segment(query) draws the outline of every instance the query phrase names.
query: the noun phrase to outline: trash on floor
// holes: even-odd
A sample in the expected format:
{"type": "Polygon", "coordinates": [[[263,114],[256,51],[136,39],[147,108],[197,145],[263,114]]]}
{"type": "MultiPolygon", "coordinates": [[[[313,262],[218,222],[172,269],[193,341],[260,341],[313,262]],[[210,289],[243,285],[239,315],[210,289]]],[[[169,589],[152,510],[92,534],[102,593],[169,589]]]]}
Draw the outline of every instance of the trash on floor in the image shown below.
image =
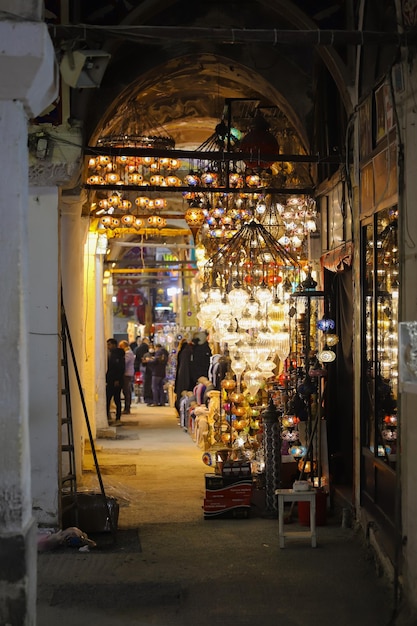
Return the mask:
{"type": "Polygon", "coordinates": [[[96,547],[97,544],[89,538],[87,534],[76,527],[71,527],[55,532],[38,530],[38,538],[37,545],[40,552],[52,550],[58,547],[65,546],[79,548],[80,551],[87,551],[91,547],[96,547]]]}

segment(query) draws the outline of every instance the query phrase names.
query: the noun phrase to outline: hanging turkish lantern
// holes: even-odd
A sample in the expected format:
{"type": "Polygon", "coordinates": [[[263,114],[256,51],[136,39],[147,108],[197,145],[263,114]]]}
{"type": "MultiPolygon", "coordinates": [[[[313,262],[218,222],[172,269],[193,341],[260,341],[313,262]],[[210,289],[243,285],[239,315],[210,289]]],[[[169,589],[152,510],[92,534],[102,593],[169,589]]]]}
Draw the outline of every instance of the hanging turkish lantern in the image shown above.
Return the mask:
{"type": "Polygon", "coordinates": [[[251,156],[250,160],[245,160],[246,167],[253,169],[267,169],[274,163],[275,159],[268,159],[268,156],[278,155],[279,151],[279,145],[277,140],[270,131],[270,126],[260,111],[258,110],[254,120],[253,128],[247,133],[240,143],[240,150],[245,153],[249,153],[251,156]]]}
{"type": "Polygon", "coordinates": [[[165,227],[167,222],[166,223],[166,219],[156,214],[149,216],[147,219],[148,226],[152,228],[156,228],[161,229],[165,227]]]}
{"type": "Polygon", "coordinates": [[[184,215],[185,220],[191,231],[195,242],[196,238],[198,232],[204,223],[205,219],[205,214],[204,210],[199,207],[190,206],[185,212],[184,215]]]}

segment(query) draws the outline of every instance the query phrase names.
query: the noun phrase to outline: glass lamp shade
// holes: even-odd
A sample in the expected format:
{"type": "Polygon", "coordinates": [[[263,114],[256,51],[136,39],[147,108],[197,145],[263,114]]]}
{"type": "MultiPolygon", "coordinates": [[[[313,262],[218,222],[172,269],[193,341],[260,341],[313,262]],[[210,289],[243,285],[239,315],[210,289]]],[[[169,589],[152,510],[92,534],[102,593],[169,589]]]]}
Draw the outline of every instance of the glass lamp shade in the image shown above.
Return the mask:
{"type": "Polygon", "coordinates": [[[274,340],[275,344],[275,352],[281,362],[284,362],[288,355],[290,350],[290,341],[289,332],[281,332],[275,334],[274,340]]]}
{"type": "Polygon", "coordinates": [[[251,344],[247,344],[242,346],[240,352],[242,356],[245,360],[250,369],[255,370],[258,364],[260,357],[256,345],[251,344]]]}
{"type": "Polygon", "coordinates": [[[293,415],[284,415],[282,418],[282,426],[286,428],[294,428],[299,422],[300,421],[298,417],[293,415]]]}
{"type": "Polygon", "coordinates": [[[218,179],[217,175],[215,172],[207,171],[201,175],[201,181],[204,185],[209,186],[213,186],[217,185],[218,179]]]}
{"type": "Polygon", "coordinates": [[[253,317],[250,313],[247,308],[240,314],[239,319],[239,327],[245,330],[248,330],[255,327],[255,321],[253,317]]]}
{"type": "Polygon", "coordinates": [[[120,206],[121,202],[121,198],[119,194],[117,193],[112,193],[108,198],[108,202],[110,206],[116,208],[120,206]]]}
{"type": "Polygon", "coordinates": [[[156,228],[160,229],[165,227],[166,225],[166,219],[158,215],[152,215],[147,218],[147,220],[148,226],[152,228],[156,228]]]}
{"type": "Polygon", "coordinates": [[[273,360],[267,359],[263,359],[258,362],[257,366],[260,371],[265,372],[273,372],[274,369],[275,371],[276,365],[273,360]]]}
{"type": "Polygon", "coordinates": [[[144,196],[138,196],[135,200],[135,204],[140,208],[146,208],[149,204],[150,200],[148,197],[144,196]]]}
{"type": "Polygon", "coordinates": [[[211,317],[213,319],[218,311],[218,303],[211,300],[209,300],[201,304],[200,309],[200,313],[205,316],[207,317],[211,317]]]}
{"type": "Polygon", "coordinates": [[[240,334],[230,325],[227,329],[223,330],[222,329],[221,335],[222,341],[228,344],[228,346],[233,346],[240,341],[240,334]]]}
{"type": "Polygon", "coordinates": [[[275,377],[275,375],[274,371],[264,370],[260,370],[261,373],[265,381],[271,378],[275,377]]]}
{"type": "Polygon", "coordinates": [[[244,289],[239,287],[237,288],[233,288],[228,294],[228,300],[230,305],[234,311],[242,311],[245,307],[249,299],[249,293],[244,289]]]}
{"type": "Polygon", "coordinates": [[[300,472],[302,471],[307,474],[310,474],[311,472],[316,470],[316,466],[317,466],[316,462],[311,463],[311,461],[305,461],[301,459],[298,464],[298,469],[300,472]]]}
{"type": "Polygon", "coordinates": [[[337,345],[338,341],[339,343],[339,339],[338,335],[334,334],[326,334],[324,338],[327,345],[327,346],[331,347],[337,345]]]}
{"type": "Polygon", "coordinates": [[[128,228],[133,227],[135,218],[135,216],[130,213],[127,213],[121,217],[121,222],[124,227],[128,228]]]}
{"type": "Polygon", "coordinates": [[[232,413],[238,417],[242,417],[246,415],[247,411],[246,407],[242,406],[234,405],[232,407],[232,413]]]}
{"type": "Polygon", "coordinates": [[[273,295],[272,290],[266,287],[261,287],[256,290],[256,294],[255,295],[261,306],[262,307],[264,307],[268,305],[272,302],[273,298],[273,295]]]}
{"type": "Polygon", "coordinates": [[[243,179],[241,175],[237,172],[231,172],[229,175],[229,183],[232,188],[241,187],[243,186],[243,179]]]}
{"type": "Polygon", "coordinates": [[[244,371],[246,368],[246,363],[241,359],[233,359],[231,363],[231,367],[233,371],[236,375],[241,375],[244,371]]]}
{"type": "Polygon", "coordinates": [[[336,354],[331,350],[323,350],[318,354],[318,358],[320,362],[324,363],[328,363],[333,362],[336,358],[336,354]]]}
{"type": "Polygon", "coordinates": [[[193,227],[200,228],[204,224],[205,218],[205,214],[203,209],[196,207],[197,208],[191,207],[186,210],[184,214],[184,218],[186,222],[189,227],[193,227]]]}
{"type": "Polygon", "coordinates": [[[268,324],[271,329],[274,333],[278,332],[282,327],[284,323],[285,317],[284,306],[280,303],[272,302],[268,309],[268,324]]]}
{"type": "Polygon", "coordinates": [[[105,183],[105,181],[103,177],[99,175],[95,175],[88,177],[87,182],[88,184],[99,185],[104,185],[105,183]]]}
{"type": "Polygon", "coordinates": [[[204,314],[201,311],[197,313],[197,318],[199,322],[200,327],[205,328],[211,328],[212,318],[212,317],[213,316],[204,314]]]}
{"type": "Polygon", "coordinates": [[[159,174],[153,174],[149,179],[150,185],[155,186],[166,186],[165,179],[165,177],[159,174]]]}
{"type": "Polygon", "coordinates": [[[236,381],[232,378],[226,378],[221,381],[221,387],[227,391],[234,390],[236,387],[236,381]]]}
{"type": "Polygon", "coordinates": [[[112,216],[110,215],[103,215],[105,216],[101,217],[100,222],[105,228],[110,228],[111,226],[112,216]]]}
{"type": "Polygon", "coordinates": [[[236,405],[240,404],[244,402],[245,398],[244,394],[237,392],[239,391],[234,391],[229,396],[234,405],[236,405]]]}
{"type": "Polygon", "coordinates": [[[107,199],[102,199],[100,200],[99,200],[98,204],[101,209],[108,210],[110,206],[107,199]]]}
{"type": "Polygon", "coordinates": [[[182,183],[181,179],[175,175],[168,175],[166,178],[166,182],[167,186],[171,187],[180,186],[182,183]]]}
{"type": "Polygon", "coordinates": [[[242,419],[238,419],[233,422],[233,427],[238,431],[242,430],[247,427],[249,423],[248,420],[242,419]]]}
{"type": "Polygon", "coordinates": [[[140,174],[136,172],[131,172],[133,173],[128,174],[128,183],[134,185],[141,185],[141,184],[143,181],[143,176],[140,174]]]}
{"type": "Polygon", "coordinates": [[[298,441],[299,437],[299,434],[297,430],[290,430],[286,429],[281,432],[281,438],[286,441],[293,443],[298,441]]]}
{"type": "Polygon", "coordinates": [[[258,312],[259,308],[259,304],[253,296],[251,296],[247,302],[246,307],[246,309],[248,313],[251,317],[255,317],[258,312]]]}
{"type": "Polygon", "coordinates": [[[200,177],[194,172],[190,171],[188,175],[185,176],[184,181],[188,186],[194,187],[200,185],[201,181],[200,177]]]}
{"type": "Polygon", "coordinates": [[[324,317],[318,321],[317,324],[317,328],[322,331],[325,332],[329,332],[327,331],[332,330],[335,328],[335,324],[334,320],[324,317]]]}
{"type": "Polygon", "coordinates": [[[244,380],[247,388],[250,395],[255,396],[263,384],[264,378],[263,374],[258,370],[248,370],[244,375],[244,380]]]}
{"type": "Polygon", "coordinates": [[[299,445],[295,445],[290,447],[289,452],[294,458],[300,458],[304,457],[307,451],[305,446],[299,445]]]}
{"type": "Polygon", "coordinates": [[[217,315],[213,323],[213,327],[222,335],[222,331],[226,331],[230,324],[230,313],[227,311],[223,312],[223,311],[217,315]]]}

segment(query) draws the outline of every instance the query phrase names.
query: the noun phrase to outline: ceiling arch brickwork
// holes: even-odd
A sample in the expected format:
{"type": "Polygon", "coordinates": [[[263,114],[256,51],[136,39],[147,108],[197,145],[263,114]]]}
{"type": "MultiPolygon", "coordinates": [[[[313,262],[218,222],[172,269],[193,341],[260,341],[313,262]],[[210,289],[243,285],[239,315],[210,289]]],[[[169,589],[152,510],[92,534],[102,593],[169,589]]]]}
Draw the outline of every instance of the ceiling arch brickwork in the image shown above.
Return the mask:
{"type": "MultiPolygon", "coordinates": [[[[194,110],[199,106],[206,109],[206,92],[211,91],[211,100],[220,89],[230,89],[230,98],[241,95],[250,96],[254,89],[262,91],[265,98],[284,108],[286,114],[298,128],[306,146],[313,135],[313,122],[315,66],[319,59],[325,63],[337,84],[346,110],[350,109],[348,72],[340,54],[334,47],[318,47],[314,50],[297,46],[263,44],[233,45],[206,40],[190,41],[159,40],[129,37],[104,36],[101,31],[101,45],[113,55],[98,94],[87,90],[74,95],[72,107],[74,116],[84,121],[87,140],[96,132],[97,125],[120,94],[128,96],[134,86],[143,83],[144,91],[147,83],[153,86],[157,97],[164,98],[164,85],[173,99],[175,85],[177,89],[176,100],[193,104],[194,110]],[[155,78],[163,68],[166,75],[159,78],[160,88],[158,93],[155,78]],[[205,97],[198,100],[198,81],[203,81],[202,92],[205,97]]],[[[224,28],[279,29],[316,29],[322,27],[345,27],[348,2],[318,2],[312,3],[277,0],[226,1],[205,3],[192,3],[188,1],[153,1],[121,3],[80,3],[73,15],[86,24],[114,24],[117,17],[124,26],[152,25],[224,28]],[[112,5],[119,5],[118,14],[112,5]]],[[[195,117],[206,117],[205,110],[195,117]]]]}
{"type": "MultiPolygon", "coordinates": [[[[196,149],[212,134],[223,114],[225,100],[252,99],[257,105],[278,110],[277,128],[281,151],[287,153],[315,153],[318,121],[317,102],[326,100],[317,98],[316,89],[327,82],[317,78],[324,73],[333,83],[330,106],[341,113],[339,118],[334,117],[333,128],[327,127],[328,144],[319,143],[321,150],[337,144],[332,133],[344,138],[345,124],[352,107],[350,96],[351,78],[349,72],[351,50],[346,46],[318,46],[288,45],[259,40],[245,44],[233,42],[234,29],[247,29],[272,32],[286,30],[314,31],[321,28],[349,28],[354,22],[354,2],[350,0],[289,1],[285,0],[215,0],[195,3],[188,0],[103,1],[71,2],[70,22],[98,27],[87,32],[85,45],[91,48],[100,47],[111,53],[111,59],[99,89],[72,90],[71,116],[82,121],[86,145],[95,146],[100,136],[112,129],[117,133],[117,123],[128,102],[135,100],[174,139],[177,149],[196,149]],[[231,35],[224,41],[216,41],[215,37],[154,37],[152,28],[159,26],[177,28],[229,29],[231,35]],[[136,35],[134,26],[149,26],[149,35],[136,35]]],[[[249,116],[236,118],[243,133],[248,130],[249,116]]],[[[178,196],[173,204],[180,209],[178,196]]],[[[174,243],[182,238],[172,237],[174,243]]]]}

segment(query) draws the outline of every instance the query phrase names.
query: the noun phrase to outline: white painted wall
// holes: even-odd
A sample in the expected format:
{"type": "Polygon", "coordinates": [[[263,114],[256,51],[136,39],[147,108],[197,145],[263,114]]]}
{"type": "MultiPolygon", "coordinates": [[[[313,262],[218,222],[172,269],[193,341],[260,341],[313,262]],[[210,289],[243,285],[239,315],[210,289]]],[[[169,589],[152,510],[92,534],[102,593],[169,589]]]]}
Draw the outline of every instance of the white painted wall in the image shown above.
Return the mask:
{"type": "Polygon", "coordinates": [[[76,368],[81,382],[81,390],[84,395],[83,385],[85,358],[85,328],[83,310],[84,312],[84,247],[88,233],[89,221],[88,217],[81,217],[82,211],[82,204],[85,199],[83,193],[81,196],[73,195],[60,195],[60,234],[61,276],[63,292],[63,300],[70,336],[75,357],[75,366],[68,345],[68,352],[71,398],[71,407],[73,430],[73,439],[75,447],[75,463],[77,478],[81,477],[86,431],[86,423],[80,390],[76,375],[76,368]]]}
{"type": "Polygon", "coordinates": [[[94,233],[89,233],[86,241],[84,253],[84,280],[85,290],[84,306],[85,336],[85,375],[84,380],[86,401],[92,432],[95,438],[96,428],[107,428],[108,424],[106,412],[105,384],[106,360],[106,338],[104,332],[103,272],[103,264],[102,255],[96,255],[97,235],[94,233]]]}
{"type": "Polygon", "coordinates": [[[28,290],[29,328],[28,342],[29,362],[29,422],[32,463],[32,497],[35,516],[39,524],[51,527],[58,526],[59,485],[58,480],[59,454],[60,385],[59,380],[59,272],[58,223],[58,192],[56,187],[32,189],[29,194],[28,213],[28,251],[30,260],[28,290]]]}

